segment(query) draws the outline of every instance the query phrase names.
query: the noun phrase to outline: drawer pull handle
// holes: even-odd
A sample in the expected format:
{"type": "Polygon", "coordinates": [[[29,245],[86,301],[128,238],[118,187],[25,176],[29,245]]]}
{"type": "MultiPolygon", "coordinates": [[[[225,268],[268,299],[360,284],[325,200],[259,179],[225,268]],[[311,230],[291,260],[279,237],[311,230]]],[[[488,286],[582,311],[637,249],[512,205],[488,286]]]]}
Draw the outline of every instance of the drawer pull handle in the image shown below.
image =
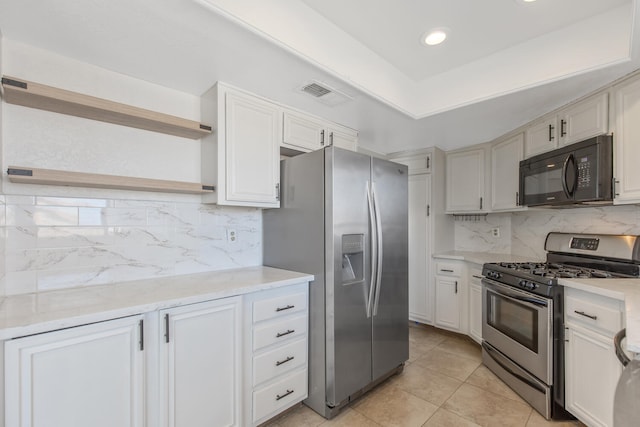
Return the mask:
{"type": "Polygon", "coordinates": [[[277,333],[276,338],[279,338],[290,334],[295,332],[295,330],[288,330],[285,332],[277,333]]]}
{"type": "Polygon", "coordinates": [[[597,316],[595,315],[586,314],[585,312],[581,311],[574,310],[575,313],[582,316],[595,320],[597,320],[597,316]]]}
{"type": "Polygon", "coordinates": [[[449,269],[443,269],[439,270],[442,272],[446,272],[453,273],[453,270],[449,269]]]}
{"type": "Polygon", "coordinates": [[[295,305],[288,305],[284,307],[280,307],[276,308],[276,312],[279,312],[291,309],[295,307],[295,305]]]}
{"type": "Polygon", "coordinates": [[[286,393],[282,395],[276,395],[276,401],[278,401],[284,398],[293,393],[294,393],[294,390],[289,390],[287,389],[286,393]]]}
{"type": "Polygon", "coordinates": [[[290,356],[285,359],[286,360],[278,361],[277,361],[275,365],[278,366],[282,365],[292,360],[294,360],[294,357],[292,356],[290,356]]]}

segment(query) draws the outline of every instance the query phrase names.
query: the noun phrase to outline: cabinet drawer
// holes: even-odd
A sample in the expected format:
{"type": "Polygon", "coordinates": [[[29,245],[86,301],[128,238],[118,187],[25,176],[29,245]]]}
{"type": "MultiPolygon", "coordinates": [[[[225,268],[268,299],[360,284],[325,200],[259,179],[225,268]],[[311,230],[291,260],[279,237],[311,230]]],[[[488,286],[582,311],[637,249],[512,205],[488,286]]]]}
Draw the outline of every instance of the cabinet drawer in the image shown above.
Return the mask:
{"type": "Polygon", "coordinates": [[[451,276],[460,277],[462,274],[462,265],[456,264],[437,262],[436,265],[436,275],[451,276]]]}
{"type": "Polygon", "coordinates": [[[273,384],[253,392],[253,421],[255,422],[269,415],[274,415],[282,409],[286,408],[299,401],[307,397],[307,369],[292,373],[273,384]]]}
{"type": "Polygon", "coordinates": [[[280,346],[270,351],[255,357],[254,356],[253,379],[254,386],[287,372],[306,363],[307,357],[307,339],[302,339],[283,346],[280,346]]]}
{"type": "Polygon", "coordinates": [[[284,295],[277,297],[254,302],[253,307],[253,323],[257,322],[286,316],[295,312],[298,312],[307,308],[307,293],[298,293],[296,294],[284,295]]]}
{"type": "Polygon", "coordinates": [[[306,314],[294,317],[288,317],[284,319],[255,327],[253,333],[253,350],[255,351],[276,343],[286,342],[306,334],[308,321],[306,314]]]}
{"type": "Polygon", "coordinates": [[[583,324],[608,332],[612,335],[618,332],[623,326],[623,319],[621,302],[617,300],[572,289],[567,289],[565,299],[565,316],[567,321],[577,321],[583,324]]]}

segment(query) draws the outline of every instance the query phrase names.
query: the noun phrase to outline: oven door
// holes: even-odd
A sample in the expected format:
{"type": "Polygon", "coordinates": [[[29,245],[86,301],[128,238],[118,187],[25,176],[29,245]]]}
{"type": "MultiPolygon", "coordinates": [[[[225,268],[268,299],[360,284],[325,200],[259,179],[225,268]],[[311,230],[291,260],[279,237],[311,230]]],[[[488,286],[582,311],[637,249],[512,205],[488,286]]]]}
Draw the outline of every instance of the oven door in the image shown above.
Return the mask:
{"type": "Polygon", "coordinates": [[[505,285],[490,279],[483,278],[482,334],[483,339],[518,365],[548,385],[553,385],[552,353],[553,347],[552,325],[553,307],[553,300],[543,297],[505,285]]]}
{"type": "Polygon", "coordinates": [[[546,158],[534,158],[525,160],[520,163],[520,192],[523,196],[522,204],[526,206],[549,205],[571,203],[574,199],[577,184],[578,172],[576,165],[576,160],[573,153],[564,153],[556,155],[552,155],[546,158]]]}

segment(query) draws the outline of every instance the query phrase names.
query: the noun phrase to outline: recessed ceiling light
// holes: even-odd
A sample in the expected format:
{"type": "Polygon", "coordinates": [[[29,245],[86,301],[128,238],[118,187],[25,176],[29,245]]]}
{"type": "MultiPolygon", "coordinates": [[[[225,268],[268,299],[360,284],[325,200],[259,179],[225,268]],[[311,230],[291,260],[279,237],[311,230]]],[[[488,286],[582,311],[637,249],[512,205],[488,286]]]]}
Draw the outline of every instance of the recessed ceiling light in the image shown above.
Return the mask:
{"type": "Polygon", "coordinates": [[[447,38],[448,30],[444,28],[436,28],[422,35],[421,39],[422,43],[428,45],[432,46],[433,45],[437,45],[443,42],[447,38]]]}

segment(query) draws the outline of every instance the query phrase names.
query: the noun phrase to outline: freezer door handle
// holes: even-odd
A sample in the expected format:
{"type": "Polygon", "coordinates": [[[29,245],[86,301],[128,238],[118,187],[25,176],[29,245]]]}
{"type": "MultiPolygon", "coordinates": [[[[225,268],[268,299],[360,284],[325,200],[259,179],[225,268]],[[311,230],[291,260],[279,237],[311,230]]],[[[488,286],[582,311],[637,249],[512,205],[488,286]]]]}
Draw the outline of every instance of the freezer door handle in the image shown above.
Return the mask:
{"type": "Polygon", "coordinates": [[[371,233],[370,237],[371,245],[371,255],[370,260],[371,266],[370,287],[366,307],[367,318],[371,318],[372,305],[375,286],[375,281],[377,266],[377,247],[376,243],[377,239],[376,234],[376,220],[369,180],[366,183],[366,192],[369,216],[371,227],[371,233]]]}
{"type": "Polygon", "coordinates": [[[373,312],[373,316],[377,315],[380,292],[381,287],[382,273],[383,249],[383,241],[381,217],[379,209],[379,205],[375,189],[375,185],[372,181],[371,187],[371,191],[373,199],[373,205],[375,213],[375,220],[376,236],[375,243],[377,247],[376,277],[375,286],[375,296],[373,312]]]}

